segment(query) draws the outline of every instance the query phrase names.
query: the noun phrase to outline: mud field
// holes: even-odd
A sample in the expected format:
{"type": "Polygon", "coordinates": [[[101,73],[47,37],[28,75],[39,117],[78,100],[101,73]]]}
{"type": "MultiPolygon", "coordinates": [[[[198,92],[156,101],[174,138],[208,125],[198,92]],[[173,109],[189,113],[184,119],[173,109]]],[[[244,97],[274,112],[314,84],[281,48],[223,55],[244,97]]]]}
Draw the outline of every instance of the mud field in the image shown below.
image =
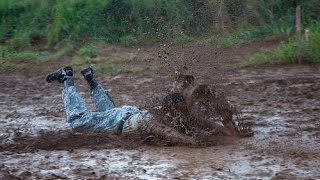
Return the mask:
{"type": "MultiPolygon", "coordinates": [[[[151,100],[162,96],[169,90],[175,68],[184,70],[203,82],[222,87],[231,103],[241,110],[243,123],[252,126],[255,136],[247,138],[226,138],[216,146],[198,147],[149,145],[142,142],[132,142],[130,137],[115,138],[118,135],[84,135],[80,133],[72,133],[66,122],[61,93],[62,87],[58,84],[46,84],[45,79],[47,73],[70,62],[70,57],[57,61],[31,63],[27,71],[15,74],[0,74],[0,91],[0,179],[112,179],[158,179],[169,178],[184,179],[188,178],[207,179],[320,179],[320,173],[320,65],[308,65],[264,66],[233,70],[225,70],[225,65],[239,62],[251,54],[266,48],[274,48],[278,40],[266,40],[239,48],[218,49],[204,45],[145,47],[136,47],[127,49],[104,46],[103,56],[106,60],[111,56],[119,55],[123,52],[130,53],[134,58],[117,64],[134,71],[110,75],[97,74],[97,78],[109,90],[117,105],[124,104],[146,106],[151,100]]],[[[75,81],[76,85],[90,107],[93,108],[89,98],[89,88],[76,70],[75,81]]]]}

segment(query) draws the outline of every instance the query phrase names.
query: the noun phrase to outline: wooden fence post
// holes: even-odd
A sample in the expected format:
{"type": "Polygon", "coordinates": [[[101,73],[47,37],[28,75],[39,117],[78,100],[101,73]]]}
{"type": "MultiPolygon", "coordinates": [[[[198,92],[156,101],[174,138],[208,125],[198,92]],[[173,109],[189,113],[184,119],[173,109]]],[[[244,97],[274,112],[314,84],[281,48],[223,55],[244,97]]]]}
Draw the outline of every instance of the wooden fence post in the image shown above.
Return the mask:
{"type": "Polygon", "coordinates": [[[301,7],[299,4],[296,8],[295,23],[295,31],[297,36],[298,44],[298,50],[297,54],[298,58],[298,64],[301,64],[301,7]]]}

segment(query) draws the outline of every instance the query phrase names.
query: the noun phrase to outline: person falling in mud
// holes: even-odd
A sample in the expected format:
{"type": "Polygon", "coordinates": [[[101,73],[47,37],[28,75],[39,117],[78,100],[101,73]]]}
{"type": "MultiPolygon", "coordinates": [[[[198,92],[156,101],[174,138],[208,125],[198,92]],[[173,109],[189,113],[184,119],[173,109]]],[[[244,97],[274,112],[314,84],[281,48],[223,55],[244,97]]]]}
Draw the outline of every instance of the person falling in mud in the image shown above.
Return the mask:
{"type": "Polygon", "coordinates": [[[236,135],[241,133],[239,128],[238,128],[233,120],[233,115],[237,113],[235,109],[229,104],[223,95],[217,95],[217,93],[209,88],[207,84],[197,84],[195,81],[194,76],[184,74],[176,70],[175,75],[175,79],[171,91],[164,99],[162,106],[162,112],[166,114],[161,115],[161,119],[163,123],[172,126],[186,134],[193,136],[195,129],[202,130],[209,129],[209,132],[213,130],[226,135],[236,135]],[[222,126],[209,119],[214,117],[222,120],[222,126]]]}
{"type": "Polygon", "coordinates": [[[91,98],[96,107],[97,112],[92,112],[88,110],[84,101],[74,85],[73,76],[73,71],[72,67],[64,67],[48,75],[46,81],[50,83],[56,81],[64,85],[62,96],[65,108],[68,123],[72,129],[77,130],[93,132],[112,132],[133,133],[137,131],[141,131],[154,134],[161,137],[170,139],[173,142],[187,144],[194,144],[195,142],[192,138],[182,134],[167,126],[156,121],[154,117],[149,111],[140,109],[136,106],[126,106],[117,107],[111,97],[98,82],[94,76],[93,68],[87,68],[82,70],[81,73],[89,85],[91,90],[91,98]]]}
{"type": "MultiPolygon", "coordinates": [[[[142,131],[146,133],[150,133],[168,140],[169,138],[172,143],[195,144],[196,140],[191,135],[179,130],[175,129],[177,127],[172,127],[170,123],[165,123],[157,121],[155,115],[146,110],[141,109],[136,106],[126,106],[117,107],[111,97],[103,88],[94,77],[94,73],[91,67],[82,70],[81,73],[89,85],[91,90],[91,98],[96,107],[97,112],[92,112],[88,110],[82,97],[81,97],[74,84],[72,67],[64,67],[48,75],[46,79],[49,83],[57,81],[64,85],[62,96],[67,117],[67,121],[73,130],[83,130],[93,132],[112,132],[133,133],[138,131],[142,131]]],[[[165,110],[167,108],[174,109],[179,113],[187,117],[190,111],[186,108],[190,102],[185,101],[186,94],[176,92],[172,92],[164,98],[163,105],[165,110]]],[[[197,98],[194,94],[202,88],[192,88],[193,96],[197,98]]],[[[192,77],[188,82],[190,86],[193,81],[192,77]]],[[[180,80],[176,78],[176,87],[180,80]]],[[[210,127],[214,128],[214,126],[207,126],[209,123],[208,121],[206,127],[210,127]]],[[[189,91],[184,86],[185,92],[189,91]]],[[[181,82],[185,82],[184,78],[181,82]]],[[[183,122],[183,119],[178,120],[183,122]]]]}

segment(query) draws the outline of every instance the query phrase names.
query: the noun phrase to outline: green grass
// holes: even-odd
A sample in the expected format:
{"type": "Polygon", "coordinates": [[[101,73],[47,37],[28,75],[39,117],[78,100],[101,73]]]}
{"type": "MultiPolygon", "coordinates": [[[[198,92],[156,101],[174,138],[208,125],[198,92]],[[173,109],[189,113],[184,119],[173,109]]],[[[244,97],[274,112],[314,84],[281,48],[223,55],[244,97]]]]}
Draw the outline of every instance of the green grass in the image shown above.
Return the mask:
{"type": "Polygon", "coordinates": [[[26,65],[22,64],[18,64],[7,62],[1,62],[0,60],[0,73],[5,73],[20,72],[25,69],[26,69],[26,65]]]}
{"type": "Polygon", "coordinates": [[[310,30],[309,39],[309,43],[306,43],[303,50],[306,52],[306,56],[309,57],[309,61],[312,62],[319,62],[320,60],[320,25],[316,26],[318,27],[311,27],[310,30]]]}
{"type": "Polygon", "coordinates": [[[183,34],[179,35],[178,35],[173,38],[173,43],[176,44],[184,44],[194,42],[196,41],[196,38],[183,34]]]}
{"type": "Polygon", "coordinates": [[[91,44],[87,44],[89,45],[86,45],[80,48],[78,52],[78,55],[82,57],[89,58],[94,58],[98,57],[99,53],[98,49],[94,46],[91,44]]]}
{"type": "Polygon", "coordinates": [[[89,40],[103,40],[110,43],[120,43],[124,45],[128,45],[133,44],[139,41],[155,41],[160,33],[164,37],[170,37],[174,35],[182,29],[190,32],[194,30],[196,24],[191,24],[196,20],[200,22],[203,20],[191,16],[192,13],[190,8],[191,4],[186,3],[185,1],[147,0],[98,0],[94,1],[84,0],[59,0],[55,1],[47,0],[27,0],[23,1],[15,0],[1,0],[0,5],[1,26],[0,29],[0,40],[5,40],[7,44],[16,49],[27,49],[31,47],[30,41],[33,34],[39,34],[44,35],[47,39],[47,44],[51,46],[67,42],[77,45],[85,43],[89,40]]]}
{"type": "Polygon", "coordinates": [[[48,53],[46,52],[35,52],[27,50],[28,51],[17,51],[10,49],[6,47],[0,47],[1,58],[2,60],[15,61],[23,61],[34,60],[38,60],[42,58],[44,58],[48,56],[48,53]]]}
{"type": "Polygon", "coordinates": [[[100,52],[99,51],[95,46],[91,44],[87,44],[79,49],[76,53],[72,60],[72,65],[76,66],[80,66],[86,64],[92,64],[96,63],[95,59],[99,56],[100,52]]]}
{"type": "MultiPolygon", "coordinates": [[[[293,13],[292,2],[286,1],[278,1],[272,2],[267,0],[255,1],[246,0],[242,1],[223,0],[219,1],[203,0],[199,1],[185,0],[174,1],[166,0],[97,0],[93,1],[85,0],[26,0],[22,1],[18,0],[0,0],[0,41],[4,41],[6,45],[10,46],[16,50],[25,50],[33,47],[32,40],[32,35],[42,35],[45,39],[44,44],[51,47],[61,44],[68,43],[72,44],[77,48],[90,41],[95,40],[101,40],[110,43],[119,43],[125,45],[129,45],[139,43],[157,42],[167,40],[176,42],[178,44],[193,41],[193,37],[200,37],[204,33],[213,33],[220,32],[223,28],[227,32],[244,27],[257,27],[257,30],[249,29],[242,29],[237,32],[222,38],[216,37],[211,40],[220,46],[224,47],[230,44],[241,44],[261,36],[260,34],[270,33],[273,29],[265,30],[263,25],[278,22],[292,23],[292,15],[293,13]]],[[[302,3],[303,9],[303,22],[319,21],[319,10],[314,6],[317,0],[307,0],[302,3]]]]}
{"type": "Polygon", "coordinates": [[[66,46],[61,48],[57,51],[53,52],[45,51],[37,51],[27,50],[19,51],[9,48],[5,46],[0,46],[0,59],[3,61],[16,62],[31,61],[43,61],[53,59],[57,59],[63,56],[69,52],[71,51],[71,47],[66,46]]]}
{"type": "Polygon", "coordinates": [[[255,66],[263,64],[294,64],[298,63],[300,58],[302,63],[320,63],[320,27],[314,26],[310,28],[309,41],[305,41],[302,37],[301,39],[295,38],[290,39],[289,42],[282,43],[278,46],[276,50],[272,51],[265,51],[255,54],[245,61],[232,67],[244,67],[255,66]]]}
{"type": "Polygon", "coordinates": [[[120,43],[126,46],[133,45],[137,43],[138,43],[138,39],[133,35],[128,35],[120,37],[120,43]]]}
{"type": "MultiPolygon", "coordinates": [[[[1,59],[27,61],[31,60],[52,59],[61,56],[65,44],[71,44],[69,51],[81,49],[78,56],[89,62],[98,55],[93,47],[83,47],[89,42],[104,42],[128,46],[138,44],[143,44],[171,42],[175,44],[183,44],[197,41],[205,36],[215,33],[216,35],[207,41],[218,47],[239,46],[270,35],[285,34],[288,28],[292,27],[293,10],[291,1],[277,1],[262,0],[258,1],[246,0],[241,1],[225,0],[214,1],[210,0],[203,0],[199,1],[189,0],[172,1],[168,0],[97,0],[93,1],[87,0],[0,0],[0,45],[7,48],[1,59]],[[43,51],[37,51],[41,49],[54,49],[54,53],[43,51]],[[39,41],[34,37],[42,37],[39,41]]],[[[303,15],[302,20],[304,26],[314,22],[320,22],[319,9],[314,4],[319,0],[306,0],[301,2],[303,15]]]]}

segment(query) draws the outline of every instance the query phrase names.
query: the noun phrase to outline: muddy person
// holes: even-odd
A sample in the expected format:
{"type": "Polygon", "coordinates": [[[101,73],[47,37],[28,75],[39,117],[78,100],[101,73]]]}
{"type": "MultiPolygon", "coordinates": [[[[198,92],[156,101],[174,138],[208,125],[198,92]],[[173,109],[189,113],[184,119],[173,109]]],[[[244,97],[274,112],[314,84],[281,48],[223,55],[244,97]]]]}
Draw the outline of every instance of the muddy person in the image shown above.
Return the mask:
{"type": "Polygon", "coordinates": [[[98,112],[92,112],[88,110],[84,101],[74,84],[72,67],[63,67],[48,75],[46,79],[48,83],[56,81],[63,84],[62,97],[64,104],[67,117],[67,122],[73,130],[78,130],[92,132],[110,132],[133,133],[139,131],[155,134],[158,136],[169,139],[174,142],[188,144],[194,144],[195,140],[190,137],[176,131],[172,128],[161,123],[158,123],[154,117],[149,111],[141,109],[136,106],[128,106],[126,105],[117,107],[109,94],[96,79],[92,68],[87,68],[82,70],[81,73],[91,89],[91,98],[98,112]]]}

